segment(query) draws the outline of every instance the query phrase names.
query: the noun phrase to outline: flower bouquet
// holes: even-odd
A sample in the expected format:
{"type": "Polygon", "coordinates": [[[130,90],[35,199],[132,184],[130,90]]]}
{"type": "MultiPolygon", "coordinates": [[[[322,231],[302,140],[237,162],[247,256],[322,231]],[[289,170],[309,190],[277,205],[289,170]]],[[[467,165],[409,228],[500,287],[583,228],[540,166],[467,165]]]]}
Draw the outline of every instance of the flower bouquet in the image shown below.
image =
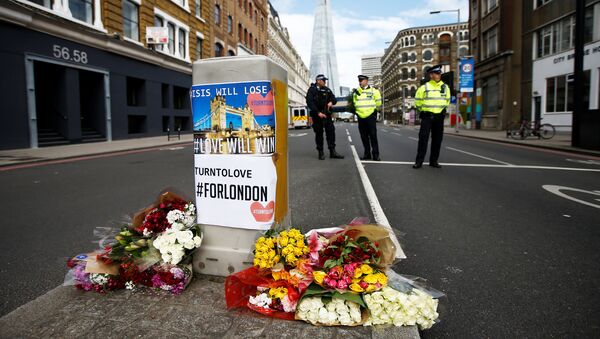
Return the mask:
{"type": "Polygon", "coordinates": [[[407,293],[398,291],[390,287],[386,287],[379,291],[364,295],[364,299],[370,312],[370,316],[366,325],[393,324],[396,326],[405,326],[418,325],[421,330],[428,329],[432,327],[439,315],[437,312],[438,301],[428,294],[418,289],[412,289],[407,293]]]}
{"type": "Polygon", "coordinates": [[[294,319],[297,303],[301,295],[312,281],[312,268],[308,259],[309,250],[304,236],[299,230],[293,229],[280,231],[271,230],[256,240],[254,253],[253,266],[249,268],[231,275],[227,278],[225,283],[227,308],[247,307],[257,312],[270,316],[290,320],[294,319]]]}
{"type": "Polygon", "coordinates": [[[103,249],[89,254],[77,256],[66,264],[70,269],[64,284],[72,284],[81,289],[102,292],[124,288],[132,290],[143,287],[153,287],[179,294],[183,291],[192,278],[191,254],[202,243],[202,234],[196,222],[196,210],[194,205],[172,192],[161,193],[155,203],[139,212],[134,216],[132,224],[124,226],[103,249]]]}
{"type": "Polygon", "coordinates": [[[316,284],[328,290],[335,290],[341,293],[350,292],[357,293],[372,292],[380,289],[387,285],[387,278],[385,270],[393,260],[393,244],[390,248],[391,241],[386,243],[386,247],[380,246],[380,242],[390,238],[388,231],[376,225],[354,225],[346,228],[326,238],[315,229],[309,236],[309,248],[314,249],[310,255],[314,268],[313,276],[316,284]]]}

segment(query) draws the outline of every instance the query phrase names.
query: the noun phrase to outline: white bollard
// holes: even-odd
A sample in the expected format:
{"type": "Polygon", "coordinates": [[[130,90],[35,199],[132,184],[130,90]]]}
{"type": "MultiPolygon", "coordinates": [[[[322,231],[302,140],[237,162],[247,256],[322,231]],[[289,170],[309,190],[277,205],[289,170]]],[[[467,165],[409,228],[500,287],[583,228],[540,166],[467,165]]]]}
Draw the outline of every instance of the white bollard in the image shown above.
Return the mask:
{"type": "Polygon", "coordinates": [[[193,264],[195,272],[212,275],[225,276],[252,266],[253,244],[262,232],[277,225],[288,228],[290,224],[288,197],[288,163],[287,140],[288,119],[287,104],[287,71],[270,59],[262,55],[215,58],[199,60],[193,64],[193,85],[190,95],[194,119],[195,169],[195,193],[198,212],[198,221],[202,226],[204,237],[202,245],[194,255],[193,264]],[[272,140],[274,131],[274,151],[258,147],[272,140]],[[269,185],[270,181],[265,176],[276,174],[276,184],[269,185]],[[275,108],[274,119],[269,120],[268,107],[275,108]],[[271,93],[266,96],[260,91],[269,86],[271,93]],[[238,140],[240,148],[232,147],[232,141],[238,140]],[[217,175],[207,172],[218,168],[217,175]],[[240,174],[240,178],[232,178],[234,172],[240,174]],[[224,168],[227,175],[218,176],[224,168]],[[249,196],[247,186],[254,189],[249,196]],[[263,198],[263,192],[267,200],[255,201],[263,198]]]}

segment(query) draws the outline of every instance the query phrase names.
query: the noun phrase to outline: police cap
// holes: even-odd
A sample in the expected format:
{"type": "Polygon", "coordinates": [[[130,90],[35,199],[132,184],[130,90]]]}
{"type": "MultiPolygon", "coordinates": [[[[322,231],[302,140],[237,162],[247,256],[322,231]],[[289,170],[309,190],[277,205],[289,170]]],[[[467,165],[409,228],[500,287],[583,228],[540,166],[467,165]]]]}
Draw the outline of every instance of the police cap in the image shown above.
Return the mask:
{"type": "Polygon", "coordinates": [[[442,65],[438,64],[439,65],[435,65],[428,68],[427,73],[442,73],[442,65]]]}
{"type": "Polygon", "coordinates": [[[364,80],[368,80],[369,78],[368,76],[362,75],[358,75],[358,80],[360,81],[364,80]]]}
{"type": "Polygon", "coordinates": [[[316,80],[323,80],[325,81],[329,79],[322,74],[318,74],[316,77],[316,80]]]}

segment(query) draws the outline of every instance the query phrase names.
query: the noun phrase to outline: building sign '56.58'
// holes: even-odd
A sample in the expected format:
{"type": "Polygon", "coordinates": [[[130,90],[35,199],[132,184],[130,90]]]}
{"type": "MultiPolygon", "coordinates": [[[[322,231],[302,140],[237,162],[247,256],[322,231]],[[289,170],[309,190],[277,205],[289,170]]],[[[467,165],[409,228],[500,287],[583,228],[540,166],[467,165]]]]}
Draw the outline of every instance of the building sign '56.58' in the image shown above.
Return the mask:
{"type": "Polygon", "coordinates": [[[55,58],[73,62],[87,64],[88,62],[88,57],[86,52],[75,49],[71,50],[70,48],[63,46],[57,45],[53,45],[52,53],[55,58]]]}

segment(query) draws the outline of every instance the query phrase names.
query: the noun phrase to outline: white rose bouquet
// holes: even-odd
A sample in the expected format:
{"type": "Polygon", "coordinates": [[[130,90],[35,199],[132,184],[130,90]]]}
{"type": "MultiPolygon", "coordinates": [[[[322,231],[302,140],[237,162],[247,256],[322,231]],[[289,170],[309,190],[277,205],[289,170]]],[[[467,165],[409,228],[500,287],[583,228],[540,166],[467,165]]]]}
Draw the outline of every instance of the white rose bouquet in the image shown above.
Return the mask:
{"type": "Polygon", "coordinates": [[[359,304],[351,301],[338,298],[324,298],[317,296],[315,297],[306,297],[301,300],[297,308],[296,315],[296,319],[302,320],[310,323],[314,325],[320,325],[333,326],[338,325],[351,326],[355,326],[362,323],[362,315],[361,308],[359,304]]]}
{"type": "Polygon", "coordinates": [[[437,312],[438,301],[425,292],[414,288],[407,293],[401,292],[389,287],[384,287],[381,291],[370,293],[363,296],[365,302],[370,312],[370,317],[364,326],[383,324],[393,324],[396,326],[407,326],[418,325],[420,329],[428,329],[432,327],[439,315],[437,312]]]}

